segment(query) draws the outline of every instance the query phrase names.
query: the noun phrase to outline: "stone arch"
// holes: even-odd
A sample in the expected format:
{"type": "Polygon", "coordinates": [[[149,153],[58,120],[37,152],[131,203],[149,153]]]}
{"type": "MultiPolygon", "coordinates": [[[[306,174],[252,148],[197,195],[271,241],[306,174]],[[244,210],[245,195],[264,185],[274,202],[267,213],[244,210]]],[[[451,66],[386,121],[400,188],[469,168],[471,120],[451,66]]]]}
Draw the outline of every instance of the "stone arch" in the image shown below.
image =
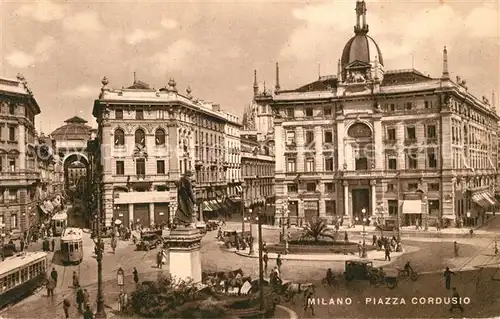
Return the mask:
{"type": "Polygon", "coordinates": [[[134,130],[134,145],[141,145],[145,146],[146,145],[146,141],[147,131],[146,129],[140,126],[134,130]],[[138,135],[139,132],[142,132],[143,136],[143,140],[141,141],[139,136],[138,135]]]}
{"type": "Polygon", "coordinates": [[[86,160],[85,161],[84,165],[85,163],[88,167],[89,161],[87,155],[83,153],[79,152],[73,152],[66,154],[63,159],[62,162],[65,167],[71,163],[72,162],[66,162],[71,158],[75,158],[78,160],[82,159],[86,160]]]}
{"type": "Polygon", "coordinates": [[[372,123],[366,120],[356,120],[346,127],[345,132],[346,136],[352,138],[373,138],[374,136],[374,132],[373,128],[372,123]]]}

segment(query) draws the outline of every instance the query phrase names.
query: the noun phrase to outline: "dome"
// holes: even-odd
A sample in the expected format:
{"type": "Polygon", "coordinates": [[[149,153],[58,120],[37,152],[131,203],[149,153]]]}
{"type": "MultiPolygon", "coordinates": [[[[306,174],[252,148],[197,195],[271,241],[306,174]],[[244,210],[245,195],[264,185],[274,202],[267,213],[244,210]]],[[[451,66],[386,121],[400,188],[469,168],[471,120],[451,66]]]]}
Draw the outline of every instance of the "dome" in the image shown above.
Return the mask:
{"type": "Polygon", "coordinates": [[[87,121],[76,116],[65,121],[66,124],[58,128],[51,133],[52,138],[57,141],[58,140],[87,140],[90,138],[92,129],[90,126],[86,125],[87,121]]]}
{"type": "Polygon", "coordinates": [[[355,61],[367,63],[373,62],[377,58],[379,63],[383,66],[383,58],[380,49],[374,39],[369,36],[365,34],[357,34],[347,42],[342,54],[341,61],[342,68],[355,61]]]}

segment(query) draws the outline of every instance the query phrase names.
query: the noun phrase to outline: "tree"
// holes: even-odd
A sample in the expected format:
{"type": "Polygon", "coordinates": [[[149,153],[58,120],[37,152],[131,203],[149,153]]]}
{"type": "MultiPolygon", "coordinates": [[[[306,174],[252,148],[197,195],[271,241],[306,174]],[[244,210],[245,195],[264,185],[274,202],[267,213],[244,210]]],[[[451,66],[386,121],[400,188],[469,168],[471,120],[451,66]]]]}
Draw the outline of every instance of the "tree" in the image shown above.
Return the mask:
{"type": "Polygon", "coordinates": [[[317,243],[321,237],[326,238],[330,238],[336,241],[337,239],[338,232],[336,231],[333,233],[331,229],[329,229],[327,224],[323,219],[313,220],[308,222],[304,228],[304,232],[302,236],[304,238],[312,238],[317,243]]]}

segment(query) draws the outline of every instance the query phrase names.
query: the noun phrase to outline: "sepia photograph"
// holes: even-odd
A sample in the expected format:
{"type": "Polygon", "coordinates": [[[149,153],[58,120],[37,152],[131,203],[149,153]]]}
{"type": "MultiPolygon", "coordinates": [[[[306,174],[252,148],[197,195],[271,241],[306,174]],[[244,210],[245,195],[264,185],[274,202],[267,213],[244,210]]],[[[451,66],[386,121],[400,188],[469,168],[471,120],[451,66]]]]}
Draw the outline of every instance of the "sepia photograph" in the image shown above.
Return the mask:
{"type": "Polygon", "coordinates": [[[497,0],[226,0],[0,0],[0,319],[105,318],[280,318],[500,318],[500,11],[497,0]]]}

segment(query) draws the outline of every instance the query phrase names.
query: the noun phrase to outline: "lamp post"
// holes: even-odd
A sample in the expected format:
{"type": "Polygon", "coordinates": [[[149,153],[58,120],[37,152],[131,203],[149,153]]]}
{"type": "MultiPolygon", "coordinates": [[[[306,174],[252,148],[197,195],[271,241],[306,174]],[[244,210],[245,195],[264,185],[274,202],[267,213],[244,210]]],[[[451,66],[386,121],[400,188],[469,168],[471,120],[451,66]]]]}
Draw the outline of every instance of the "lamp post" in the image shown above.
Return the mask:
{"type": "Polygon", "coordinates": [[[282,219],[281,217],[282,223],[281,221],[282,227],[282,231],[281,233],[282,237],[282,241],[284,241],[286,240],[286,236],[285,232],[287,228],[288,227],[284,227],[288,224],[289,212],[289,197],[288,197],[286,198],[285,198],[282,204],[282,209],[281,207],[282,213],[282,219]]]}
{"type": "Polygon", "coordinates": [[[429,210],[428,203],[428,197],[426,196],[424,196],[424,227],[424,231],[428,231],[428,214],[429,210]]]}
{"type": "Polygon", "coordinates": [[[262,219],[263,219],[260,213],[259,213],[257,217],[258,225],[258,233],[259,255],[259,292],[260,306],[260,310],[264,310],[264,282],[263,261],[263,250],[262,229],[262,219]]]}
{"type": "Polygon", "coordinates": [[[252,229],[253,227],[252,220],[253,222],[252,211],[253,213],[252,209],[250,209],[248,210],[249,214],[249,220],[250,226],[249,224],[250,230],[250,241],[249,246],[250,244],[249,251],[249,255],[253,255],[254,254],[253,243],[253,234],[252,229]]]}
{"type": "Polygon", "coordinates": [[[362,218],[363,226],[363,235],[362,252],[362,258],[366,258],[367,256],[366,250],[365,235],[366,235],[365,231],[366,217],[365,219],[366,210],[364,207],[361,212],[362,212],[362,214],[363,220],[362,218]]]}
{"type": "Polygon", "coordinates": [[[244,182],[243,182],[241,186],[242,186],[241,191],[241,205],[242,223],[242,234],[244,233],[245,229],[245,190],[246,186],[244,182]]]}
{"type": "MultiPolygon", "coordinates": [[[[400,201],[401,193],[401,189],[400,172],[398,172],[397,175],[397,222],[396,228],[397,226],[397,239],[398,243],[402,242],[401,241],[400,230],[400,214],[401,206],[400,201]]],[[[397,246],[397,251],[400,252],[401,252],[401,246],[399,243],[397,246]]]]}

